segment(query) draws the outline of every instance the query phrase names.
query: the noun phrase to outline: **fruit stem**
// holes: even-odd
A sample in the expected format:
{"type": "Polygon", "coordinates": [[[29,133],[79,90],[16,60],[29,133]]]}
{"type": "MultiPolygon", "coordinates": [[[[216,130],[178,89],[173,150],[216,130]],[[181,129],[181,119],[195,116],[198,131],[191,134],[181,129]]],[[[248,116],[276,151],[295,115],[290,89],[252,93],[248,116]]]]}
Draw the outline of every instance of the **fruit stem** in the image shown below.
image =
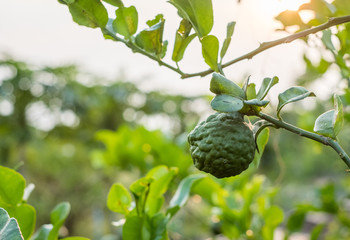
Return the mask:
{"type": "Polygon", "coordinates": [[[337,141],[331,138],[320,135],[316,133],[305,130],[288,123],[261,112],[259,112],[255,115],[269,122],[274,124],[277,128],[282,128],[289,131],[301,136],[314,140],[323,144],[331,147],[337,152],[339,156],[350,169],[350,158],[337,141]]]}

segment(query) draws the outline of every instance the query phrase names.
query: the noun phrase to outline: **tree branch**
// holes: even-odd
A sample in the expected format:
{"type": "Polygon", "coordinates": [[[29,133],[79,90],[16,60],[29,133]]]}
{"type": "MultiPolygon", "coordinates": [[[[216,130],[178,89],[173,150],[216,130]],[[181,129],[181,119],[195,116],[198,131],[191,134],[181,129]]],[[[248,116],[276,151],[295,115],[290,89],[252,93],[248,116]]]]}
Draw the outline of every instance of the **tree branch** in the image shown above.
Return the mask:
{"type": "Polygon", "coordinates": [[[311,139],[333,148],[348,167],[350,168],[350,158],[347,154],[342,148],[337,141],[334,140],[328,137],[327,137],[302,129],[278,119],[275,118],[261,112],[260,112],[255,115],[275,125],[276,127],[285,129],[298,135],[301,136],[311,139]]]}
{"type": "MultiPolygon", "coordinates": [[[[339,25],[345,23],[350,22],[350,15],[341,17],[329,18],[328,22],[318,26],[296,33],[290,35],[279,39],[267,42],[261,43],[259,47],[254,50],[250,52],[221,65],[223,69],[224,68],[243,60],[250,59],[256,55],[268,49],[285,43],[289,43],[295,40],[318,32],[329,28],[333,26],[339,25]]],[[[212,68],[207,70],[200,72],[189,74],[185,74],[185,73],[180,76],[183,78],[189,78],[199,76],[203,77],[213,72],[212,68]]]]}

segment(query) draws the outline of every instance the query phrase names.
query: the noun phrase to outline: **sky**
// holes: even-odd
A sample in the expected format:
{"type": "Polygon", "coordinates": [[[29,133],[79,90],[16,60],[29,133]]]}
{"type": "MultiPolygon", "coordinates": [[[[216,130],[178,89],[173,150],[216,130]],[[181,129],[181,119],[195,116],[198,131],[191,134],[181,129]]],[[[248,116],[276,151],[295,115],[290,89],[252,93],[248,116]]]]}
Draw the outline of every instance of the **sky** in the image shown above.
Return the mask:
{"type": "MultiPolygon", "coordinates": [[[[144,91],[160,90],[176,94],[192,95],[209,94],[209,86],[210,76],[182,80],[179,75],[164,67],[160,67],[157,63],[140,54],[134,54],[123,44],[104,39],[99,30],[80,26],[73,21],[67,7],[54,0],[0,0],[0,55],[6,53],[18,60],[24,61],[41,66],[47,65],[56,66],[67,64],[76,64],[84,71],[93,73],[113,80],[119,76],[125,76],[126,80],[137,83],[144,91]]],[[[237,21],[231,45],[223,63],[257,48],[261,42],[273,40],[285,36],[286,32],[274,31],[282,26],[273,17],[286,6],[281,4],[292,0],[242,0],[240,4],[233,0],[213,1],[215,21],[212,34],[217,35],[222,45],[226,32],[226,24],[231,21],[237,21]]],[[[259,86],[264,77],[278,76],[281,80],[275,90],[280,92],[289,87],[293,82],[304,70],[302,55],[305,50],[304,44],[300,41],[296,41],[266,51],[249,60],[242,61],[225,69],[226,77],[234,81],[242,82],[249,74],[252,81],[259,86]]],[[[159,13],[163,13],[166,19],[164,35],[164,39],[169,41],[168,52],[164,60],[174,65],[171,59],[172,44],[180,19],[177,15],[176,10],[172,5],[163,0],[138,1],[134,0],[123,0],[126,6],[135,5],[139,12],[139,31],[146,27],[145,22],[159,13]]],[[[185,72],[195,72],[208,69],[203,60],[198,40],[194,40],[185,53],[185,59],[179,64],[185,72]]],[[[114,9],[109,9],[110,16],[114,16],[114,9]]]]}

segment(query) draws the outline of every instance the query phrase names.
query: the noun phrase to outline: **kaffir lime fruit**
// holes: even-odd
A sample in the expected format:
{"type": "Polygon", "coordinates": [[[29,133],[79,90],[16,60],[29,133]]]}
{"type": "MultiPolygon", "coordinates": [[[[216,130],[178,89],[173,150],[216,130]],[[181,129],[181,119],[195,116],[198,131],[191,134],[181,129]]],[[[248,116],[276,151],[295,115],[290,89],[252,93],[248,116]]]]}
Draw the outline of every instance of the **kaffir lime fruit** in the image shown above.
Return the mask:
{"type": "Polygon", "coordinates": [[[223,178],[237,175],[248,168],[249,164],[253,161],[255,152],[255,142],[252,130],[248,124],[243,119],[243,115],[236,113],[215,113],[199,124],[192,130],[188,136],[188,140],[190,144],[190,152],[196,168],[203,171],[211,174],[218,178],[223,178]]]}

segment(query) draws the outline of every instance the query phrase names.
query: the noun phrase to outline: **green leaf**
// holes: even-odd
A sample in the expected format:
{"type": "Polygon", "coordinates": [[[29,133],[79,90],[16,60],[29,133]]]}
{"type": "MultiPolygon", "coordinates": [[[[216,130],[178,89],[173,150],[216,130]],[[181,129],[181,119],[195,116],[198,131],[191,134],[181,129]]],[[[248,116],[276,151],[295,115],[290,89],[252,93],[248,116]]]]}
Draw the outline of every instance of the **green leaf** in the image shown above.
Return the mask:
{"type": "Polygon", "coordinates": [[[264,78],[261,86],[257,94],[256,98],[260,100],[263,100],[264,98],[272,87],[276,84],[277,84],[279,80],[276,76],[272,78],[264,78]]]}
{"type": "Polygon", "coordinates": [[[288,219],[287,224],[287,228],[290,232],[299,231],[301,228],[303,226],[306,215],[306,212],[303,210],[296,210],[296,211],[292,213],[288,219]]]}
{"type": "Polygon", "coordinates": [[[332,42],[332,39],[331,39],[333,35],[330,29],[328,29],[323,31],[322,38],[321,38],[323,43],[324,43],[327,48],[328,49],[332,51],[335,51],[335,48],[332,42]]]}
{"type": "Polygon", "coordinates": [[[306,98],[315,96],[315,94],[314,93],[309,91],[303,87],[298,86],[296,87],[292,87],[288,89],[282,93],[278,96],[279,101],[277,109],[277,115],[279,119],[281,119],[280,114],[281,109],[287,104],[290,103],[298,101],[306,98]]]}
{"type": "Polygon", "coordinates": [[[178,29],[176,33],[174,47],[172,56],[172,60],[176,62],[178,62],[182,60],[185,51],[190,42],[198,35],[196,34],[189,35],[192,28],[192,27],[191,23],[187,20],[183,18],[178,29]]]}
{"type": "Polygon", "coordinates": [[[68,216],[70,212],[70,208],[71,208],[69,203],[67,202],[64,202],[60,203],[52,210],[51,215],[51,223],[54,225],[58,224],[63,223],[68,216]]]}
{"type": "Polygon", "coordinates": [[[127,217],[123,227],[122,238],[124,240],[134,240],[138,239],[143,240],[142,233],[143,224],[143,220],[141,217],[137,216],[130,216],[128,217],[127,217]]]}
{"type": "Polygon", "coordinates": [[[25,188],[25,180],[22,175],[11,169],[6,167],[0,166],[0,204],[6,205],[15,206],[21,202],[22,200],[25,188]]]}
{"type": "Polygon", "coordinates": [[[325,224],[319,224],[317,225],[313,228],[311,233],[310,240],[316,240],[320,239],[320,236],[322,232],[326,226],[325,224]]]}
{"type": "Polygon", "coordinates": [[[68,216],[71,208],[69,203],[67,202],[61,202],[63,203],[59,203],[51,212],[51,222],[53,225],[53,227],[48,236],[48,239],[46,240],[55,240],[57,239],[59,230],[68,216]]]}
{"type": "Polygon", "coordinates": [[[103,5],[100,0],[74,0],[76,1],[71,1],[67,2],[69,9],[74,21],[80,25],[86,26],[92,28],[104,28],[106,25],[108,21],[108,16],[106,8],[103,5]]]}
{"type": "Polygon", "coordinates": [[[336,118],[336,111],[334,110],[330,110],[322,114],[316,119],[314,127],[314,131],[322,135],[333,138],[334,140],[336,137],[336,135],[334,131],[334,121],[336,118]]]}
{"type": "Polygon", "coordinates": [[[169,2],[177,8],[179,13],[181,17],[186,19],[191,22],[192,25],[195,30],[200,38],[209,34],[213,26],[214,21],[213,16],[212,0],[170,0],[169,2]]]}
{"type": "Polygon", "coordinates": [[[246,99],[248,100],[255,99],[257,98],[256,89],[255,90],[256,85],[253,83],[252,83],[248,85],[245,92],[246,92],[246,99]]]}
{"type": "Polygon", "coordinates": [[[209,35],[207,36],[206,36],[201,39],[202,49],[202,55],[205,61],[210,67],[210,68],[216,72],[218,72],[218,59],[219,43],[218,39],[214,36],[213,35],[209,35]]]}
{"type": "Polygon", "coordinates": [[[114,184],[113,184],[109,191],[107,199],[107,207],[112,211],[124,214],[128,214],[132,202],[132,198],[129,192],[122,184],[116,183],[114,184]]]}
{"type": "Polygon", "coordinates": [[[269,129],[265,127],[269,126],[267,125],[264,127],[263,127],[257,131],[256,131],[254,135],[255,139],[255,142],[257,150],[254,157],[253,163],[252,163],[255,168],[258,168],[260,163],[260,160],[263,154],[264,150],[269,138],[269,129]]]}
{"type": "Polygon", "coordinates": [[[105,2],[117,7],[123,7],[124,6],[122,1],[120,0],[102,0],[105,2]]]}
{"type": "Polygon", "coordinates": [[[335,111],[334,128],[334,132],[335,136],[337,136],[341,129],[343,125],[344,120],[343,111],[343,105],[341,100],[339,96],[335,94],[334,95],[334,103],[335,111]]]}
{"type": "Polygon", "coordinates": [[[229,95],[235,97],[242,98],[242,100],[245,96],[245,94],[242,88],[240,88],[237,84],[232,81],[231,81],[220,74],[216,73],[213,73],[212,78],[210,84],[210,91],[216,94],[224,94],[229,95]]]}
{"type": "Polygon", "coordinates": [[[164,215],[165,214],[159,213],[158,214],[152,217],[151,220],[151,230],[152,228],[151,239],[154,240],[167,240],[169,239],[167,235],[167,223],[169,222],[169,218],[164,215]]]}
{"type": "Polygon", "coordinates": [[[130,186],[130,191],[137,196],[141,196],[143,193],[149,189],[150,183],[155,179],[145,177],[143,178],[141,178],[133,182],[130,186]]]}
{"type": "Polygon", "coordinates": [[[277,206],[271,206],[271,208],[269,208],[265,214],[264,218],[265,222],[266,225],[273,226],[277,226],[281,223],[283,222],[283,210],[277,206]]]}
{"type": "Polygon", "coordinates": [[[220,56],[221,60],[222,60],[226,53],[231,41],[231,38],[233,34],[236,23],[237,22],[231,22],[227,24],[227,30],[226,37],[224,41],[223,45],[220,52],[220,56]]]}
{"type": "Polygon", "coordinates": [[[161,58],[163,54],[162,55],[163,49],[163,37],[164,23],[165,21],[162,17],[161,19],[158,23],[154,25],[149,28],[142,31],[136,35],[135,40],[136,45],[148,52],[156,55],[160,57],[161,58]]]}
{"type": "Polygon", "coordinates": [[[53,225],[51,224],[44,224],[46,225],[42,225],[36,232],[32,237],[31,240],[47,240],[50,233],[53,228],[53,225]]]}
{"type": "Polygon", "coordinates": [[[277,17],[276,15],[275,19],[281,22],[284,26],[284,28],[290,26],[298,25],[300,28],[304,28],[305,26],[305,25],[300,16],[298,11],[288,10],[281,12],[277,17]]]}
{"type": "Polygon", "coordinates": [[[24,240],[24,238],[22,237],[20,229],[17,222],[15,218],[10,218],[7,212],[2,208],[0,208],[0,240],[24,240]]]}
{"type": "Polygon", "coordinates": [[[246,100],[242,101],[244,102],[244,104],[256,106],[262,107],[266,107],[269,103],[271,101],[266,100],[250,99],[251,100],[246,100]]]}
{"type": "Polygon", "coordinates": [[[171,181],[178,171],[177,168],[169,168],[165,166],[158,166],[149,171],[146,177],[153,178],[154,180],[151,184],[149,193],[147,197],[145,208],[146,211],[149,216],[152,216],[158,212],[164,202],[163,194],[166,192],[171,181]]]}
{"type": "Polygon", "coordinates": [[[176,212],[171,210],[177,209],[177,210],[184,206],[190,194],[190,191],[193,185],[194,184],[205,177],[205,175],[203,174],[193,174],[195,175],[190,175],[183,179],[180,183],[176,191],[169,204],[169,208],[166,213],[172,214],[169,216],[173,217],[176,212]]]}
{"type": "Polygon", "coordinates": [[[61,239],[62,240],[91,240],[89,238],[81,237],[76,237],[72,236],[74,237],[69,237],[61,239]]]}
{"type": "Polygon", "coordinates": [[[230,113],[231,112],[236,112],[242,109],[244,105],[242,100],[238,98],[223,94],[219,94],[221,95],[216,95],[212,101],[211,102],[211,106],[215,111],[222,112],[230,113]]]}
{"type": "Polygon", "coordinates": [[[135,7],[133,6],[129,6],[131,7],[121,7],[116,10],[116,18],[113,22],[113,30],[122,35],[128,39],[129,38],[134,34],[136,33],[138,24],[138,13],[135,7]]]}
{"type": "Polygon", "coordinates": [[[8,213],[17,220],[23,236],[27,240],[33,233],[35,229],[36,219],[36,213],[35,208],[30,205],[25,203],[19,205],[15,207],[8,208],[8,213]]]}

